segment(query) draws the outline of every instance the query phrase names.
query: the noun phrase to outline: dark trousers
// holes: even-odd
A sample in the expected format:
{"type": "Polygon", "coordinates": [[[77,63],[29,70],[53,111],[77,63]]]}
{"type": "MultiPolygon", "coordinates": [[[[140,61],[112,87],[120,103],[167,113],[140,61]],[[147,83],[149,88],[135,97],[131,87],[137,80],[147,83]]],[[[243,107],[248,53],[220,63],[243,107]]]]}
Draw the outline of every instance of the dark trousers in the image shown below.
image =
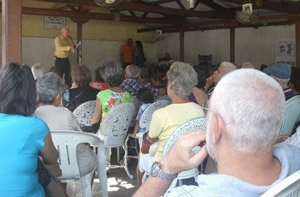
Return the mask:
{"type": "Polygon", "coordinates": [[[62,72],[64,75],[65,80],[65,84],[69,86],[70,88],[72,85],[72,81],[70,73],[70,67],[69,58],[57,58],[56,56],[55,65],[55,66],[59,68],[62,72]]]}

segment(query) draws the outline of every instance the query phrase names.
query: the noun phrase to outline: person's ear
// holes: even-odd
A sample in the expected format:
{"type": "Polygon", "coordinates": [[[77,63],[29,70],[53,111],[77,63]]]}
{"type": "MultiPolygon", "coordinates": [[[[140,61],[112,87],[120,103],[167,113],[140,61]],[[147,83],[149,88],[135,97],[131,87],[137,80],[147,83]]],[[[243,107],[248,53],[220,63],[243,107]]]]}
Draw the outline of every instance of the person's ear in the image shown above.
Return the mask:
{"type": "Polygon", "coordinates": [[[224,121],[222,117],[214,113],[213,113],[211,117],[211,119],[213,127],[213,138],[212,140],[214,144],[218,144],[218,143],[222,137],[223,133],[225,130],[226,126],[224,121]]]}

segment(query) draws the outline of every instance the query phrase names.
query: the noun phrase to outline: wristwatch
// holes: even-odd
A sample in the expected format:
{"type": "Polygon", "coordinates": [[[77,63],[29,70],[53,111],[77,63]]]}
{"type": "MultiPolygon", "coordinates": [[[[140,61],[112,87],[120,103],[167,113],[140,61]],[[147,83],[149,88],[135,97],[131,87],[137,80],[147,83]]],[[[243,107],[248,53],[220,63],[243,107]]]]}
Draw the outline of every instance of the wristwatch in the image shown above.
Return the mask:
{"type": "Polygon", "coordinates": [[[166,180],[172,181],[173,180],[177,177],[177,174],[169,174],[161,170],[161,166],[160,162],[157,162],[157,161],[153,163],[151,169],[150,175],[154,177],[158,177],[163,179],[166,180]]]}

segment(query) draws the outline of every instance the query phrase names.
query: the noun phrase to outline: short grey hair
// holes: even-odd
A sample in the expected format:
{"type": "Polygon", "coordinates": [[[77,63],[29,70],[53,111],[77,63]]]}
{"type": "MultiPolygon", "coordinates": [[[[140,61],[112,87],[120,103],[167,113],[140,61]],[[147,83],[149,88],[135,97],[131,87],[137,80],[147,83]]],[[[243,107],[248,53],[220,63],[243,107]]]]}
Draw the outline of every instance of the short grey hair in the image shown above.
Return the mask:
{"type": "Polygon", "coordinates": [[[66,87],[62,80],[56,73],[50,72],[44,75],[37,80],[36,85],[38,97],[39,102],[45,104],[51,104],[54,102],[56,95],[60,94],[61,95],[63,94],[66,89],[66,87]]]}
{"type": "Polygon", "coordinates": [[[120,64],[117,63],[113,61],[104,61],[102,71],[103,76],[102,76],[105,81],[109,87],[116,87],[121,85],[124,80],[124,72],[120,64]]]}
{"type": "Polygon", "coordinates": [[[222,66],[224,70],[225,74],[226,74],[232,71],[236,70],[236,67],[233,63],[229,62],[225,62],[225,61],[221,63],[220,66],[222,66]]]}
{"type": "Polygon", "coordinates": [[[138,68],[139,67],[133,64],[130,65],[128,65],[125,70],[125,72],[128,78],[131,78],[138,79],[140,75],[140,69],[138,68]]]}
{"type": "Polygon", "coordinates": [[[285,101],[282,89],[275,80],[264,73],[254,69],[240,69],[228,74],[220,80],[213,92],[210,103],[210,107],[212,111],[220,115],[223,119],[226,126],[226,131],[228,135],[228,144],[241,152],[257,154],[271,150],[279,133],[281,124],[283,121],[285,109],[285,101]]]}
{"type": "Polygon", "coordinates": [[[31,67],[31,69],[32,73],[35,80],[36,80],[44,75],[44,70],[42,69],[43,65],[41,63],[37,63],[35,64],[31,67]]]}
{"type": "Polygon", "coordinates": [[[198,77],[196,72],[192,66],[188,64],[181,62],[177,62],[173,63],[168,72],[167,75],[168,80],[171,84],[173,88],[174,93],[178,96],[182,98],[185,98],[190,95],[194,87],[197,85],[198,81],[198,77]]]}
{"type": "Polygon", "coordinates": [[[241,68],[253,68],[254,70],[255,66],[250,62],[246,62],[242,64],[241,68]]]}
{"type": "Polygon", "coordinates": [[[61,29],[61,33],[62,32],[66,30],[70,31],[68,27],[64,27],[61,29]]]}
{"type": "Polygon", "coordinates": [[[287,84],[289,82],[290,78],[286,79],[282,79],[274,76],[272,74],[271,77],[273,77],[280,85],[287,84]]]}

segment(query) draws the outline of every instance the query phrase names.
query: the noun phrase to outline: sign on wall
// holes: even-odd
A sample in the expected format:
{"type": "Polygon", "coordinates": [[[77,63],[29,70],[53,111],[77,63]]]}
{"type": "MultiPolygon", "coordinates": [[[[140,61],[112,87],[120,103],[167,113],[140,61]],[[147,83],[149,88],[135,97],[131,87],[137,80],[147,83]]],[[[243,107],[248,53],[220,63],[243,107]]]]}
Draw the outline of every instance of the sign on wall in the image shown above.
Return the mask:
{"type": "Polygon", "coordinates": [[[276,62],[281,63],[288,63],[292,65],[293,67],[295,64],[295,41],[293,40],[280,40],[282,41],[277,41],[276,62]]]}
{"type": "Polygon", "coordinates": [[[59,30],[63,28],[64,26],[65,28],[66,21],[65,17],[49,16],[45,16],[44,19],[44,29],[49,30],[59,30]]]}

